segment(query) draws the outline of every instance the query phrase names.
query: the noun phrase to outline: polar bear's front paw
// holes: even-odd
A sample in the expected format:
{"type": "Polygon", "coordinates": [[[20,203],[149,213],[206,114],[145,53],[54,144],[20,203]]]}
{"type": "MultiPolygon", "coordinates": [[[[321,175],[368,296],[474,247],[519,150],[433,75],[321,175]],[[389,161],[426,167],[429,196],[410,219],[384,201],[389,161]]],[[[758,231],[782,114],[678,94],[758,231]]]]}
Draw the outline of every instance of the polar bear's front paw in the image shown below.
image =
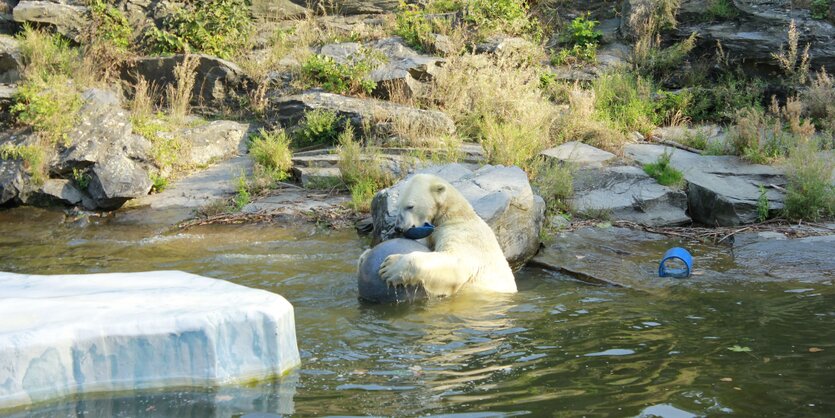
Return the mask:
{"type": "Polygon", "coordinates": [[[381,278],[390,286],[409,285],[409,278],[406,269],[406,259],[401,255],[389,255],[382,263],[379,271],[381,278]]]}

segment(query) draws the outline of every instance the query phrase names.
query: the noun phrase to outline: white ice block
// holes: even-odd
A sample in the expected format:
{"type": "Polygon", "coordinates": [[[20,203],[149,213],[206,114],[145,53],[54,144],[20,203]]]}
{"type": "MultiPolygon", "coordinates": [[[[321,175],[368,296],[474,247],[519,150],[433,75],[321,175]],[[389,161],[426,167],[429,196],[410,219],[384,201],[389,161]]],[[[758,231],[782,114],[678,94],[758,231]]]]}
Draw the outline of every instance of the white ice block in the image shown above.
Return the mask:
{"type": "Polygon", "coordinates": [[[140,273],[41,276],[0,273],[0,409],[59,398],[79,393],[159,388],[177,386],[203,387],[229,384],[280,375],[300,364],[292,305],[280,295],[179,271],[155,271],[140,273]]]}

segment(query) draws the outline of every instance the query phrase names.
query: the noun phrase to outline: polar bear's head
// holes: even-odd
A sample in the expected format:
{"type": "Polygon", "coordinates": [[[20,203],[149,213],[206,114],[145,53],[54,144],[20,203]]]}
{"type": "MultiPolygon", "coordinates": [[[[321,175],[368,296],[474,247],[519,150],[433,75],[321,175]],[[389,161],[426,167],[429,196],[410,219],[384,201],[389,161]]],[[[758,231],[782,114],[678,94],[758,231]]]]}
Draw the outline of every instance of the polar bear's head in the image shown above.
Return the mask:
{"type": "Polygon", "coordinates": [[[425,174],[416,174],[405,185],[398,201],[398,217],[394,229],[399,232],[405,231],[411,228],[421,226],[427,223],[437,224],[437,215],[446,208],[444,203],[450,186],[447,182],[437,176],[425,174]]]}

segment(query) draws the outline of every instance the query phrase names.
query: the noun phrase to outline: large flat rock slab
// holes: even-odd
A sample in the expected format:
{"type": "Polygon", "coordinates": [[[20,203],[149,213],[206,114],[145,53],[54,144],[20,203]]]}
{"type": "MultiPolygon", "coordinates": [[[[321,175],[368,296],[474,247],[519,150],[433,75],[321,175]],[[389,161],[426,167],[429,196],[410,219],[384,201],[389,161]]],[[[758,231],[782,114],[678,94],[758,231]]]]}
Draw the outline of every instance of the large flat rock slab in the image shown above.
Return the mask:
{"type": "Polygon", "coordinates": [[[670,165],[683,172],[688,185],[687,190],[689,214],[693,220],[709,226],[733,226],[755,222],[758,215],[757,208],[761,186],[765,188],[770,210],[775,213],[783,208],[784,195],[769,185],[785,186],[786,180],[783,172],[777,167],[747,163],[734,156],[705,156],[664,146],[649,144],[633,144],[625,146],[624,153],[641,164],[655,163],[665,151],[671,153],[670,165]]]}
{"type": "Polygon", "coordinates": [[[293,306],[280,295],[183,272],[160,272],[43,276],[0,273],[0,389],[0,409],[47,401],[83,393],[176,387],[202,387],[228,384],[281,375],[300,363],[295,333],[293,306]]]}
{"type": "Polygon", "coordinates": [[[751,273],[760,274],[778,279],[827,280],[835,278],[835,235],[814,236],[796,239],[789,239],[780,233],[749,233],[735,236],[733,253],[737,263],[751,273]]]}

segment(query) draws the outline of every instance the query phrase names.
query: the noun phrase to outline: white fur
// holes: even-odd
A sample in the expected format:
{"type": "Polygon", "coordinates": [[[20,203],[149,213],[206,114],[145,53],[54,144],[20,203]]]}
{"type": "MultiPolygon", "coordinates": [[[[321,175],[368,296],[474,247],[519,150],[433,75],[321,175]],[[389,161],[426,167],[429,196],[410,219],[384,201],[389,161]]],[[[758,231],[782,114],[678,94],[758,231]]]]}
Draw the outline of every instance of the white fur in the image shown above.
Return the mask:
{"type": "Polygon", "coordinates": [[[412,176],[405,186],[398,202],[398,227],[404,230],[429,222],[436,226],[433,233],[426,241],[432,252],[425,253],[421,252],[387,256],[380,268],[380,276],[391,285],[422,285],[430,296],[447,296],[463,291],[515,293],[517,289],[514,277],[492,230],[475,212],[467,200],[449,183],[437,176],[425,174],[412,176]]]}

